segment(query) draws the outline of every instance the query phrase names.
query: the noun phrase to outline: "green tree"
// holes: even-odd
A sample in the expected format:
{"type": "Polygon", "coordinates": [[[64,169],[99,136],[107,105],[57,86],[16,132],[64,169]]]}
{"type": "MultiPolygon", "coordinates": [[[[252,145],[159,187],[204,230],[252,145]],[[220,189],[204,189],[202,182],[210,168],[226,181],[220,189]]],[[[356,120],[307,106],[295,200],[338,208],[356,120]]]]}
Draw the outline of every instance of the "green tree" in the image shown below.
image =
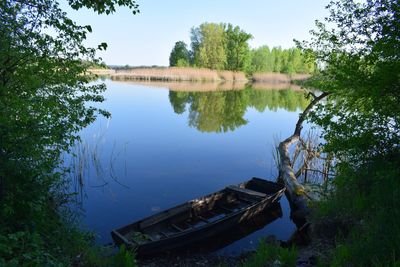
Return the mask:
{"type": "Polygon", "coordinates": [[[213,69],[224,69],[226,62],[226,42],[224,28],[223,24],[209,23],[203,23],[199,27],[191,29],[191,35],[193,55],[193,60],[195,65],[199,67],[203,67],[213,69]]]}
{"type": "Polygon", "coordinates": [[[261,47],[251,50],[250,54],[250,58],[248,66],[246,67],[246,71],[250,73],[259,72],[278,72],[291,74],[296,73],[313,73],[315,68],[315,59],[310,51],[304,53],[298,48],[281,49],[280,47],[273,47],[271,51],[267,46],[261,46],[261,47]]]}
{"type": "Polygon", "coordinates": [[[282,51],[281,47],[273,47],[271,51],[271,56],[273,61],[273,65],[272,70],[274,72],[281,72],[283,67],[282,51]]]}
{"type": "Polygon", "coordinates": [[[169,65],[172,66],[178,66],[180,67],[189,65],[190,56],[186,43],[182,41],[177,41],[179,42],[176,42],[170,54],[169,61],[169,65]]]}
{"type": "Polygon", "coordinates": [[[247,71],[251,73],[258,72],[272,72],[273,68],[273,61],[269,47],[265,45],[255,49],[252,49],[250,55],[250,60],[248,68],[247,66],[247,71]]]}
{"type": "MultiPolygon", "coordinates": [[[[62,167],[61,153],[68,151],[73,142],[79,139],[77,132],[95,119],[97,114],[110,115],[105,111],[94,108],[89,102],[101,102],[103,98],[100,93],[106,89],[104,85],[88,85],[90,78],[87,72],[88,62],[101,63],[95,56],[95,51],[105,49],[107,45],[103,43],[96,48],[86,47],[82,44],[91,30],[90,25],[80,26],[67,17],[66,13],[61,10],[56,0],[14,0],[16,1],[0,1],[0,156],[0,265],[24,266],[69,265],[68,261],[73,257],[62,246],[63,241],[70,239],[71,247],[76,240],[71,235],[73,231],[62,233],[66,226],[60,217],[57,209],[67,197],[63,192],[63,175],[65,171],[62,167]]],[[[114,13],[116,6],[129,6],[135,14],[138,7],[134,0],[103,1],[73,0],[68,1],[73,9],[84,7],[93,9],[97,13],[114,13]]]]}
{"type": "Polygon", "coordinates": [[[313,122],[321,126],[323,130],[322,136],[326,141],[324,149],[334,155],[337,161],[336,168],[337,176],[334,181],[335,190],[321,211],[333,218],[342,218],[336,221],[336,225],[346,225],[345,230],[350,235],[345,235],[334,252],[331,265],[336,266],[397,266],[400,262],[400,251],[398,222],[400,218],[399,206],[400,192],[400,105],[400,8],[398,0],[370,0],[361,2],[350,0],[334,0],[328,6],[331,15],[325,19],[327,23],[317,22],[311,42],[299,43],[305,53],[311,50],[323,67],[318,75],[311,80],[309,84],[331,93],[326,102],[320,104],[310,117],[313,122]],[[381,229],[391,229],[387,233],[381,229]]]}
{"type": "Polygon", "coordinates": [[[237,26],[235,27],[229,23],[226,27],[225,31],[226,45],[226,56],[227,60],[225,69],[236,71],[243,71],[248,63],[249,58],[250,50],[248,42],[252,37],[252,35],[242,30],[237,26]]]}

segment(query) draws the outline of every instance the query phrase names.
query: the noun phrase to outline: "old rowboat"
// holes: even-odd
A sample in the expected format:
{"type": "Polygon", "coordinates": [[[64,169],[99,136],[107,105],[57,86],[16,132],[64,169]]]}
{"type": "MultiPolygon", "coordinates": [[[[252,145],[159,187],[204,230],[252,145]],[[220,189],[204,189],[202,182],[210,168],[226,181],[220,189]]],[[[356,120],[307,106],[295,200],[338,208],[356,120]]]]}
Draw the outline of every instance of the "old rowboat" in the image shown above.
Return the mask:
{"type": "Polygon", "coordinates": [[[125,244],[125,246],[136,250],[137,255],[142,256],[146,256],[176,249],[187,246],[211,237],[236,225],[244,222],[252,218],[270,206],[274,203],[278,202],[285,190],[284,186],[276,183],[257,178],[253,178],[238,185],[228,186],[222,190],[163,211],[118,229],[113,230],[111,234],[114,241],[117,245],[125,244]]]}

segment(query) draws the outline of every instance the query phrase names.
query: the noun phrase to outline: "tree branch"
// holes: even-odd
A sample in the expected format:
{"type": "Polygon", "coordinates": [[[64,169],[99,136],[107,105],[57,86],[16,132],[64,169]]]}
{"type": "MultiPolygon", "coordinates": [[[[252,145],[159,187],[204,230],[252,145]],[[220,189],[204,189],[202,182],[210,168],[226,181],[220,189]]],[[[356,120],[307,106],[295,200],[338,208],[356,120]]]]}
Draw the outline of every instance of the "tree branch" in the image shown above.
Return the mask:
{"type": "Polygon", "coordinates": [[[290,145],[299,140],[303,122],[310,111],[319,101],[331,93],[325,92],[320,95],[314,98],[300,115],[295,128],[294,134],[283,141],[279,144],[278,149],[280,156],[279,175],[279,179],[283,180],[285,184],[287,190],[286,190],[291,207],[291,217],[295,222],[297,226],[303,225],[306,221],[306,217],[309,212],[308,206],[307,205],[309,197],[305,191],[305,189],[298,181],[295,175],[291,162],[289,153],[289,149],[290,145]]]}
{"type": "Polygon", "coordinates": [[[317,96],[310,92],[309,94],[313,95],[313,99],[303,112],[301,114],[296,124],[295,130],[293,135],[298,136],[300,136],[301,131],[302,127],[302,123],[303,123],[306,117],[309,112],[320,100],[324,98],[330,94],[329,92],[323,92],[321,95],[317,96]]]}

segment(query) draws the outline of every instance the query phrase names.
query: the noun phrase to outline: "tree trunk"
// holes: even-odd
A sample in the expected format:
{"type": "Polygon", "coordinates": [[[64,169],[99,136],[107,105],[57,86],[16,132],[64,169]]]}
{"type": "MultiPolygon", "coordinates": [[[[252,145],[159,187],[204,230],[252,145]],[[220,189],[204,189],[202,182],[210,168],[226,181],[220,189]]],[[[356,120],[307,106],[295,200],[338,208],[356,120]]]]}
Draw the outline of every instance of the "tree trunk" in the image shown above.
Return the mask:
{"type": "Polygon", "coordinates": [[[300,227],[306,223],[309,212],[308,202],[310,199],[303,185],[299,183],[295,175],[290,158],[289,151],[290,146],[299,140],[303,122],[310,111],[318,102],[329,94],[325,92],[318,96],[311,93],[309,94],[313,96],[313,99],[300,116],[296,124],[295,130],[293,134],[279,144],[278,151],[280,156],[279,173],[279,179],[284,182],[286,189],[286,194],[290,203],[291,209],[291,217],[297,227],[300,227]]]}

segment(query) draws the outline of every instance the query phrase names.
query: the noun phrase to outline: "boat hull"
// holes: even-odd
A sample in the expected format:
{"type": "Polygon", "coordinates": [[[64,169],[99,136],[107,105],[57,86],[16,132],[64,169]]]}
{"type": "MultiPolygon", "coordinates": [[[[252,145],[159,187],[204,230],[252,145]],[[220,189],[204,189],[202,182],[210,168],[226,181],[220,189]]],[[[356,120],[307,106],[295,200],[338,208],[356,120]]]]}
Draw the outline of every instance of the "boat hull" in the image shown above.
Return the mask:
{"type": "MultiPolygon", "coordinates": [[[[198,227],[183,231],[163,239],[155,240],[140,244],[134,244],[123,238],[118,229],[111,232],[114,240],[118,245],[123,244],[130,248],[135,250],[136,254],[141,257],[144,257],[168,251],[176,250],[190,246],[197,243],[202,242],[220,233],[228,230],[238,225],[250,220],[262,212],[275,203],[277,203],[285,191],[284,187],[274,187],[274,191],[275,192],[244,208],[231,213],[218,220],[208,223],[198,227]]],[[[137,226],[138,222],[120,229],[137,226]]],[[[257,178],[252,179],[258,179],[257,182],[261,182],[261,179],[257,178]]],[[[270,186],[266,189],[270,190],[270,186]]],[[[267,183],[272,183],[267,181],[267,183]]]]}

